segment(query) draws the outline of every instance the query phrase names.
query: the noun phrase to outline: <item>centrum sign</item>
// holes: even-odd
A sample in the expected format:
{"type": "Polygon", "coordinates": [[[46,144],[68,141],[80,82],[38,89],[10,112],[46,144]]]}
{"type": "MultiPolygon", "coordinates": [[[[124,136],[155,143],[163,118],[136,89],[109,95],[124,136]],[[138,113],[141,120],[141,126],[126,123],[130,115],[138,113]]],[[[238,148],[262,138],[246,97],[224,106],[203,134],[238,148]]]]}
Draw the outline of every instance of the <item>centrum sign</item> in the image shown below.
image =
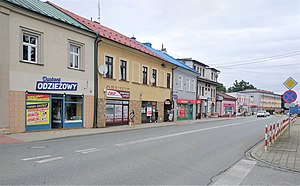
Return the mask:
{"type": "Polygon", "coordinates": [[[45,91],[45,90],[60,91],[77,91],[78,83],[76,82],[62,82],[61,79],[62,78],[50,77],[43,76],[42,79],[42,81],[37,81],[36,86],[36,90],[45,91]]]}

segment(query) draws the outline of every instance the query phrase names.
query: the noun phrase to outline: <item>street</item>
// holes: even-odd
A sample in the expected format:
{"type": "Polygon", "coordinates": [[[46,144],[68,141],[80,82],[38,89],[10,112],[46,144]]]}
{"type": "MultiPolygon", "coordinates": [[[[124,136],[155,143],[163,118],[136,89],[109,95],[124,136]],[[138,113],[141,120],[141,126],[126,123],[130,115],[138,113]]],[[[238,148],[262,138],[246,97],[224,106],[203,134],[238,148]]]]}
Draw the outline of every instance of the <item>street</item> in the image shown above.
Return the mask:
{"type": "MultiPolygon", "coordinates": [[[[220,121],[211,121],[204,123],[196,123],[128,131],[105,134],[85,136],[16,144],[6,144],[0,145],[0,183],[6,185],[25,184],[23,185],[42,184],[52,185],[57,184],[66,184],[129,185],[171,185],[175,184],[186,185],[206,185],[211,183],[214,178],[244,158],[245,152],[262,139],[265,125],[279,120],[279,117],[272,116],[265,118],[250,117],[220,121]]],[[[251,184],[250,177],[243,181],[247,184],[251,184]]],[[[256,179],[254,173],[251,173],[252,179],[256,179]]]]}

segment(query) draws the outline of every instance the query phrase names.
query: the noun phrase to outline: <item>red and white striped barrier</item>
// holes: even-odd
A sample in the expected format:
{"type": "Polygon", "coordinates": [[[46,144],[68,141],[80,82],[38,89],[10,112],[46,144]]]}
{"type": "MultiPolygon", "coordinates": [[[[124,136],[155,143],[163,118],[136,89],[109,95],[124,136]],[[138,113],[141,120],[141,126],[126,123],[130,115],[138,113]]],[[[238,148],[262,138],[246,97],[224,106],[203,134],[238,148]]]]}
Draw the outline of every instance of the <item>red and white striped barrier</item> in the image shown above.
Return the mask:
{"type": "MultiPolygon", "coordinates": [[[[264,143],[265,151],[267,151],[267,147],[270,146],[275,143],[275,142],[281,134],[285,131],[289,124],[289,118],[286,118],[281,121],[276,123],[270,124],[265,126],[265,134],[264,143]]],[[[297,119],[297,115],[294,115],[290,118],[291,122],[291,123],[295,123],[295,122],[297,119]]]]}

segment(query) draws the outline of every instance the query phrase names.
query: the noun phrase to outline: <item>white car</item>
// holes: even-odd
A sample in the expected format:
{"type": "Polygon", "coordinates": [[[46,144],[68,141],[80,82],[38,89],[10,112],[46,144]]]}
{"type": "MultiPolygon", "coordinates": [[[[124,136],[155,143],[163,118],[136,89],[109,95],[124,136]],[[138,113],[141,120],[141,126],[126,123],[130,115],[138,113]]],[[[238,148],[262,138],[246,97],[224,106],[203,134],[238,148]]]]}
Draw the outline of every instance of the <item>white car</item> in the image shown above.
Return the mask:
{"type": "Polygon", "coordinates": [[[262,110],[257,112],[257,117],[266,117],[267,116],[267,112],[262,110]]]}

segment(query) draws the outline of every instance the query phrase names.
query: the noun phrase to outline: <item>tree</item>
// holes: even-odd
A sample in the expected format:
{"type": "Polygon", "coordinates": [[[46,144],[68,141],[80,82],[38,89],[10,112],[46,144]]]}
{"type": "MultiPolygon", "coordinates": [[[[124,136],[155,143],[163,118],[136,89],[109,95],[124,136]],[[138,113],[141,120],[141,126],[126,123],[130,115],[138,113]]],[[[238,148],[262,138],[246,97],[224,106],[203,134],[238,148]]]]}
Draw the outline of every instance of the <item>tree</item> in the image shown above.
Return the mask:
{"type": "Polygon", "coordinates": [[[227,91],[225,86],[223,85],[219,85],[221,86],[217,86],[216,90],[217,88],[217,92],[226,93],[227,91]]]}
{"type": "Polygon", "coordinates": [[[248,89],[256,89],[256,87],[255,87],[251,84],[250,83],[243,80],[239,82],[236,79],[235,82],[232,87],[230,87],[228,88],[228,92],[237,92],[242,91],[248,89]]]}

